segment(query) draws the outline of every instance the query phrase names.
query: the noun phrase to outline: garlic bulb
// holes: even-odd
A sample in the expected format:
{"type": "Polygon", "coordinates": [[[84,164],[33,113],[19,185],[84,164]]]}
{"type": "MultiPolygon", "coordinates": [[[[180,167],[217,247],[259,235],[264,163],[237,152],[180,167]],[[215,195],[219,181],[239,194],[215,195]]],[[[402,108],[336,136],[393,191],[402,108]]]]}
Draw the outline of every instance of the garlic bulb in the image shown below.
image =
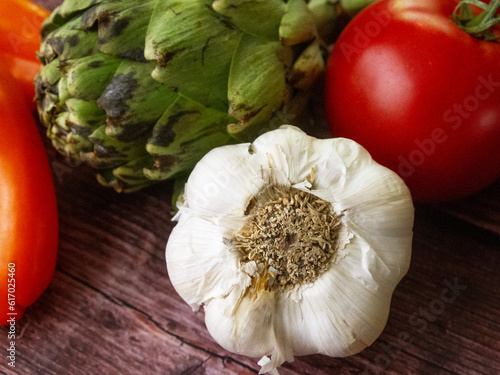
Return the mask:
{"type": "Polygon", "coordinates": [[[318,353],[330,356],[348,356],[357,353],[374,342],[386,325],[392,294],[397,284],[406,273],[410,263],[414,207],[409,190],[396,174],[373,161],[367,151],[353,141],[345,139],[315,139],[293,126],[283,126],[258,137],[252,144],[229,145],[212,150],[199,162],[191,174],[185,187],[184,199],[174,220],[178,221],[171,234],[166,249],[167,266],[170,279],[177,292],[195,310],[204,307],[207,328],[216,341],[227,350],[252,357],[261,357],[261,372],[277,372],[276,368],[286,361],[293,361],[294,356],[318,353]]]}

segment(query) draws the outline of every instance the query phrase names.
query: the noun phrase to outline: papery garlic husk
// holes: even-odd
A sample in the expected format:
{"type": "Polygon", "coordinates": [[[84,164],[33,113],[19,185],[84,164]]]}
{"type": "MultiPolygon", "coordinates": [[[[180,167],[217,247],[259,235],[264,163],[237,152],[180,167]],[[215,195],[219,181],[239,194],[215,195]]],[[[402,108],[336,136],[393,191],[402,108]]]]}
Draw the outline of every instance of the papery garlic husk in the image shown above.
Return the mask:
{"type": "Polygon", "coordinates": [[[195,311],[204,306],[207,329],[216,341],[229,351],[253,357],[261,357],[261,373],[273,371],[286,361],[293,361],[295,355],[321,354],[338,357],[356,354],[374,342],[386,326],[393,291],[408,269],[410,264],[414,208],[408,188],[395,173],[375,162],[364,148],[347,138],[315,139],[294,126],[287,125],[259,136],[253,143],[224,146],[210,151],[197,165],[188,179],[182,203],[174,219],[178,221],[171,234],[166,249],[167,266],[170,279],[177,292],[195,311]]]}

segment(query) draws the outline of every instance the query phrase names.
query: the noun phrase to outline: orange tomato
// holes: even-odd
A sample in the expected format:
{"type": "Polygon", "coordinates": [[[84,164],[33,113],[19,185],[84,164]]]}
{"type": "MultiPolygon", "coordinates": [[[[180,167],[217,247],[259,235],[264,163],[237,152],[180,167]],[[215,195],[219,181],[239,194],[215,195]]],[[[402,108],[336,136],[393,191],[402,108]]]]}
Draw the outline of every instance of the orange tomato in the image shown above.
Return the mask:
{"type": "Polygon", "coordinates": [[[4,66],[19,83],[28,100],[32,102],[35,92],[33,81],[34,77],[40,69],[41,63],[37,60],[36,53],[40,46],[41,38],[40,31],[42,23],[50,14],[49,11],[30,1],[26,0],[0,0],[0,57],[4,66]]]}
{"type": "Polygon", "coordinates": [[[33,303],[49,285],[55,270],[58,245],[58,218],[55,191],[51,171],[42,141],[35,121],[26,100],[19,100],[23,95],[16,81],[0,63],[0,147],[0,320],[0,324],[5,325],[18,320],[22,315],[25,308],[33,303]]]}

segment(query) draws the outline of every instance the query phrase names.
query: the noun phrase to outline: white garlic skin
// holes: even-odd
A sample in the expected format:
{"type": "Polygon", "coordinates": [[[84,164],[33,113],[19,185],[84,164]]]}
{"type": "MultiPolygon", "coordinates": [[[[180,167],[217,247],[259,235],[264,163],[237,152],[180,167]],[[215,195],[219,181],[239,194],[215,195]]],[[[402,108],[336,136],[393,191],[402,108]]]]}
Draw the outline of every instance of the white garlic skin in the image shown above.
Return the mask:
{"type": "Polygon", "coordinates": [[[295,355],[321,354],[338,357],[356,354],[374,342],[384,329],[388,318],[392,293],[410,265],[414,208],[409,190],[397,174],[373,161],[367,151],[354,141],[342,138],[318,139],[308,136],[296,127],[284,126],[259,136],[253,143],[225,146],[210,151],[195,167],[185,187],[184,201],[174,219],[178,221],[170,236],[166,250],[167,267],[170,279],[177,292],[195,311],[203,305],[207,328],[216,341],[229,351],[254,357],[272,356],[262,368],[262,373],[273,370],[285,361],[292,361],[295,355]],[[242,268],[239,254],[233,248],[231,240],[247,219],[245,212],[251,199],[269,184],[294,187],[317,196],[330,203],[340,216],[343,225],[337,244],[337,252],[329,270],[312,283],[287,291],[263,290],[255,294],[247,291],[258,271],[247,264],[242,268]]]}

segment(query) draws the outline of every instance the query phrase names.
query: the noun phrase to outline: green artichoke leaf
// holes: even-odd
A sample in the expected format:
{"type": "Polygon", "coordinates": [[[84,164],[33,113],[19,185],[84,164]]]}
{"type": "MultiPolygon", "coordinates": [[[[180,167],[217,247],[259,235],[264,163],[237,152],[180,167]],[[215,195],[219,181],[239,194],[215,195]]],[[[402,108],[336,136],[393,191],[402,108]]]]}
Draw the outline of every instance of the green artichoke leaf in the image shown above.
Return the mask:
{"type": "Polygon", "coordinates": [[[82,29],[80,19],[76,18],[65,24],[64,27],[57,29],[46,35],[40,47],[40,51],[36,54],[43,63],[48,63],[56,58],[60,61],[64,61],[90,55],[97,51],[97,34],[88,32],[82,29]]]}
{"type": "Polygon", "coordinates": [[[66,61],[59,64],[59,68],[67,78],[67,86],[69,94],[74,97],[86,100],[95,100],[100,97],[103,91],[111,81],[117,69],[123,60],[101,53],[96,54],[66,61]]]}
{"type": "Polygon", "coordinates": [[[71,96],[68,90],[67,78],[63,76],[59,80],[56,85],[59,98],[58,97],[59,101],[57,104],[57,111],[66,109],[65,108],[65,101],[71,97],[71,96]]]}
{"type": "Polygon", "coordinates": [[[308,41],[312,39],[316,36],[316,27],[313,14],[311,13],[305,0],[289,0],[286,4],[286,10],[281,20],[279,28],[279,37],[283,45],[293,45],[308,41]]]}
{"type": "MultiPolygon", "coordinates": [[[[105,124],[106,119],[104,111],[93,102],[87,102],[77,98],[69,98],[66,87],[66,80],[63,76],[56,84],[57,90],[57,94],[46,92],[43,97],[43,101],[38,107],[44,107],[44,111],[40,115],[41,119],[47,124],[47,135],[52,141],[53,146],[62,154],[66,156],[72,163],[80,163],[80,152],[87,150],[92,148],[92,142],[87,138],[99,124],[105,124]]],[[[45,71],[42,69],[40,75],[45,71]]]]}
{"type": "Polygon", "coordinates": [[[341,8],[345,11],[352,17],[364,8],[377,0],[340,0],[341,8]]]}
{"type": "Polygon", "coordinates": [[[123,142],[111,137],[106,134],[106,124],[96,129],[91,135],[87,136],[94,146],[92,150],[81,154],[81,160],[87,163],[94,168],[99,169],[104,169],[116,167],[122,164],[127,163],[131,160],[142,157],[147,154],[145,147],[148,137],[146,134],[141,137],[137,137],[133,142],[123,142]]]}
{"type": "Polygon", "coordinates": [[[61,79],[62,75],[61,71],[59,69],[59,61],[56,59],[47,64],[42,66],[39,73],[37,74],[37,78],[40,83],[40,88],[44,88],[51,87],[57,84],[57,82],[61,79]]]}
{"type": "Polygon", "coordinates": [[[146,155],[144,156],[130,161],[116,168],[101,170],[97,175],[97,179],[102,186],[112,187],[118,192],[122,192],[129,193],[141,190],[142,189],[155,183],[155,181],[145,178],[143,170],[152,166],[153,162],[151,155],[146,155]]]}
{"type": "Polygon", "coordinates": [[[311,89],[323,72],[325,67],[325,62],[319,40],[314,40],[299,56],[295,61],[290,73],[289,79],[294,88],[305,91],[311,89]]]}
{"type": "Polygon", "coordinates": [[[212,5],[213,9],[224,17],[237,28],[245,33],[258,37],[273,40],[278,40],[278,32],[281,20],[285,11],[285,2],[282,0],[215,0],[212,5]]]}
{"type": "Polygon", "coordinates": [[[279,111],[292,95],[291,88],[287,81],[287,72],[293,61],[293,54],[291,48],[284,46],[278,41],[270,41],[254,37],[248,34],[243,34],[233,57],[228,84],[229,114],[240,122],[228,125],[228,132],[237,139],[243,141],[253,140],[260,132],[271,129],[270,119],[279,111]]]}
{"type": "MultiPolygon", "coordinates": [[[[62,74],[58,67],[60,62],[56,59],[47,64],[42,66],[39,73],[35,76],[35,87],[36,95],[35,99],[42,99],[46,92],[52,92],[53,94],[57,94],[57,92],[53,92],[54,88],[62,77],[62,74]]],[[[47,110],[51,110],[48,107],[47,110]]]]}
{"type": "Polygon", "coordinates": [[[53,146],[63,154],[68,156],[72,163],[80,163],[80,153],[93,149],[93,142],[88,138],[99,125],[106,124],[105,112],[93,102],[89,102],[79,99],[73,98],[69,98],[64,102],[64,106],[57,106],[58,110],[54,112],[54,118],[47,130],[48,137],[52,139],[53,146]]]}
{"type": "Polygon", "coordinates": [[[75,124],[75,128],[81,129],[77,132],[89,136],[93,133],[92,132],[101,126],[106,124],[106,112],[93,101],[87,101],[76,98],[68,98],[65,102],[69,115],[68,120],[71,124],[75,124]]]}
{"type": "Polygon", "coordinates": [[[226,131],[226,125],[233,120],[229,118],[226,112],[222,112],[212,108],[208,108],[192,100],[179,96],[175,103],[173,103],[158,121],[153,130],[151,138],[146,147],[147,151],[154,157],[155,162],[153,168],[145,170],[145,174],[149,179],[160,180],[172,177],[187,170],[191,170],[203,155],[213,148],[234,142],[226,131]]]}
{"type": "Polygon", "coordinates": [[[81,12],[86,10],[101,3],[107,0],[64,0],[62,4],[55,9],[53,13],[58,14],[65,19],[71,18],[77,15],[81,14],[81,12]]]}
{"type": "Polygon", "coordinates": [[[184,96],[208,106],[221,110],[227,110],[227,82],[231,60],[241,32],[228,27],[223,21],[220,16],[202,1],[198,0],[187,0],[177,2],[159,1],[152,15],[146,38],[145,55],[148,60],[157,60],[157,65],[152,74],[154,79],[172,88],[184,96]]]}
{"type": "Polygon", "coordinates": [[[49,129],[52,125],[52,121],[54,120],[54,113],[56,113],[57,105],[59,102],[59,97],[56,93],[46,92],[43,97],[43,98],[38,104],[38,108],[44,112],[39,113],[39,118],[49,129]]]}
{"type": "Polygon", "coordinates": [[[313,16],[318,34],[322,40],[332,44],[335,33],[335,31],[338,27],[337,22],[338,16],[341,12],[339,8],[339,0],[309,0],[308,7],[313,16]]]}
{"type": "Polygon", "coordinates": [[[51,126],[48,127],[47,132],[48,135],[51,139],[53,146],[72,163],[77,164],[81,162],[80,153],[84,150],[92,149],[93,145],[87,136],[86,136],[73,131],[72,124],[68,121],[69,117],[69,112],[60,112],[53,121],[51,126]]]}
{"type": "Polygon", "coordinates": [[[44,124],[50,124],[54,114],[59,106],[60,101],[57,88],[57,84],[62,76],[61,72],[58,69],[58,60],[54,60],[51,62],[42,66],[40,71],[35,78],[35,99],[38,103],[39,113],[39,117],[44,124]]]}
{"type": "Polygon", "coordinates": [[[53,10],[50,16],[46,19],[42,25],[41,33],[43,37],[54,30],[59,28],[67,23],[69,19],[79,16],[81,13],[105,0],[66,0],[53,10]]]}
{"type": "Polygon", "coordinates": [[[110,136],[126,142],[131,141],[151,129],[158,119],[177,98],[177,94],[171,89],[155,81],[150,74],[155,66],[154,62],[143,63],[129,60],[122,60],[111,81],[97,100],[97,104],[106,111],[108,124],[106,133],[110,136]]]}
{"type": "Polygon", "coordinates": [[[82,22],[88,30],[97,23],[98,46],[101,52],[111,54],[122,58],[145,62],[144,51],[145,36],[147,31],[151,15],[156,4],[156,0],[124,0],[120,1],[108,1],[92,8],[82,16],[82,22]]]}

